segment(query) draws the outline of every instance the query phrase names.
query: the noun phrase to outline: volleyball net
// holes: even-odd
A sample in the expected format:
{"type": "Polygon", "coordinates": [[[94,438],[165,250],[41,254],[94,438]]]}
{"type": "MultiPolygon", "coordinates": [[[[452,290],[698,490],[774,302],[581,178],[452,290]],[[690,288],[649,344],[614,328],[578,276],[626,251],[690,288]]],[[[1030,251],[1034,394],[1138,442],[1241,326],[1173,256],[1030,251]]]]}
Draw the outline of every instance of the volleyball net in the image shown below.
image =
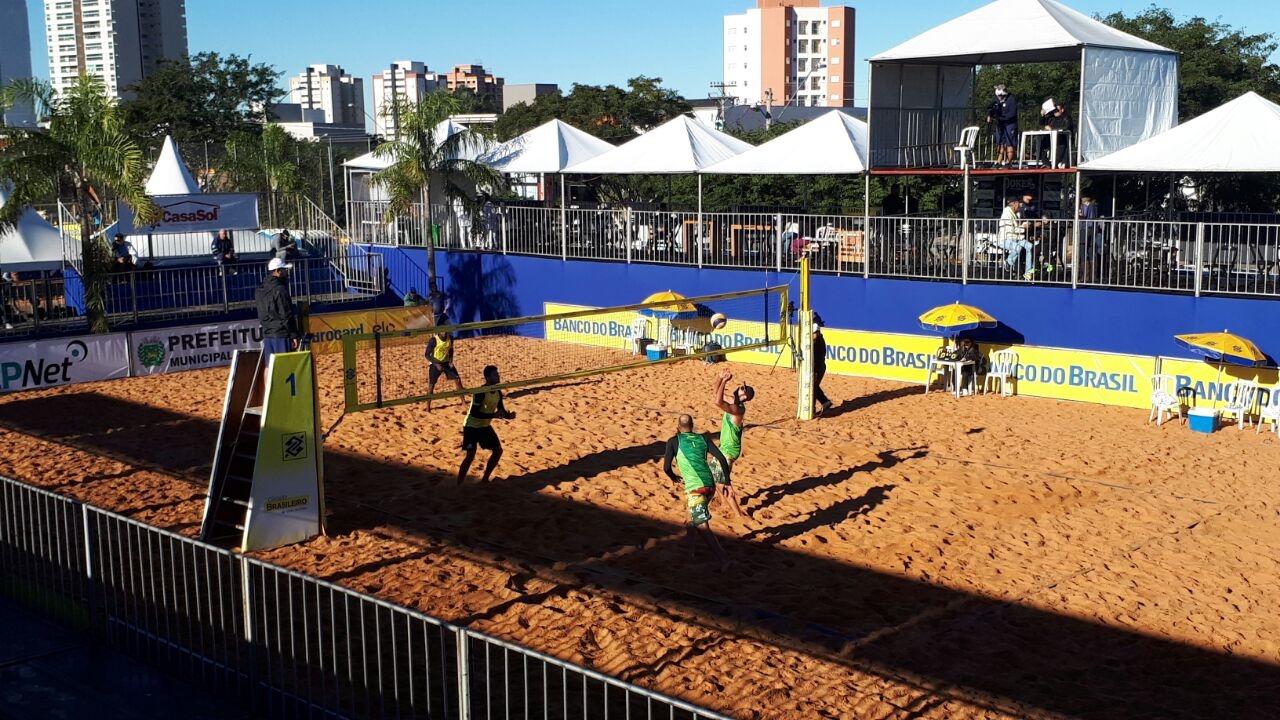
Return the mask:
{"type": "Polygon", "coordinates": [[[671,296],[636,305],[596,308],[545,302],[543,315],[342,337],[345,408],[349,412],[469,395],[484,386],[483,367],[497,365],[502,379],[496,388],[526,387],[647,366],[747,352],[781,353],[789,338],[789,302],[787,285],[698,297],[671,296]],[[458,382],[442,373],[432,388],[428,354],[447,356],[450,350],[458,382]]]}

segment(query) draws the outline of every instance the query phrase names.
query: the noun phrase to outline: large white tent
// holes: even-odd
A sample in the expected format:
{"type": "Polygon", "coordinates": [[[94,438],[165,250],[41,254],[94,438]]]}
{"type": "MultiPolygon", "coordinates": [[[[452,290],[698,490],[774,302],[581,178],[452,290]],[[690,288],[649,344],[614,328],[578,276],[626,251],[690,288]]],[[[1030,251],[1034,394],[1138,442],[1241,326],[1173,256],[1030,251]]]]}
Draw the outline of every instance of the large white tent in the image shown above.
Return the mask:
{"type": "MultiPolygon", "coordinates": [[[[379,156],[377,149],[342,163],[345,167],[355,170],[378,171],[390,166],[393,161],[389,158],[379,156]]],[[[469,132],[468,127],[448,118],[436,125],[435,136],[437,145],[442,144],[453,136],[460,133],[469,132]]],[[[464,143],[458,158],[474,160],[489,150],[492,145],[478,135],[472,134],[473,142],[464,143]]]]}
{"type": "MultiPolygon", "coordinates": [[[[7,272],[20,272],[58,270],[63,266],[63,243],[59,231],[37,213],[34,209],[25,208],[15,228],[0,232],[0,270],[7,272]]],[[[11,190],[0,182],[0,208],[7,202],[11,190]]]]}
{"type": "Polygon", "coordinates": [[[613,145],[563,122],[556,118],[492,149],[480,157],[479,161],[503,172],[510,173],[561,173],[568,167],[613,150],[613,145]]]}
{"type": "Polygon", "coordinates": [[[179,156],[176,145],[171,137],[166,136],[157,162],[145,186],[146,193],[151,196],[184,195],[200,193],[200,188],[179,156]]]}
{"type": "Polygon", "coordinates": [[[704,126],[686,115],[681,115],[606,153],[565,168],[566,172],[580,174],[681,174],[700,173],[710,166],[751,149],[751,145],[727,134],[704,126]]]}
{"type": "Polygon", "coordinates": [[[790,174],[803,175],[826,174],[861,174],[867,170],[868,130],[866,123],[838,110],[831,111],[754,148],[704,169],[709,174],[790,174]]]}
{"type": "MultiPolygon", "coordinates": [[[[1080,121],[1075,149],[1081,162],[1101,157],[1174,127],[1177,117],[1178,56],[1174,51],[1114,29],[1054,0],[996,0],[872,57],[870,109],[872,167],[907,167],[948,162],[963,126],[974,124],[981,113],[969,106],[974,94],[974,67],[980,65],[1080,61],[1081,69],[1080,121]]],[[[1022,98],[1023,104],[1039,104],[1043,98],[1022,98]]]]}
{"type": "Polygon", "coordinates": [[[1215,109],[1145,141],[1081,165],[1080,170],[1099,171],[1140,171],[1166,173],[1215,172],[1280,172],[1280,110],[1280,106],[1253,92],[1249,92],[1215,109]]]}

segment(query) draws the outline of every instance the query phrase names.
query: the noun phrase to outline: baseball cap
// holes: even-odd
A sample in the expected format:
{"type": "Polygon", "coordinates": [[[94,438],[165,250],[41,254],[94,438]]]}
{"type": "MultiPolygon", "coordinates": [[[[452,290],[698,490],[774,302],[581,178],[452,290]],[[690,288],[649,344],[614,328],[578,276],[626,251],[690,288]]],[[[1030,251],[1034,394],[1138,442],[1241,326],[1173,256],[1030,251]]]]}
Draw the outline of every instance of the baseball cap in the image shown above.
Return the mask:
{"type": "Polygon", "coordinates": [[[818,327],[825,327],[825,323],[823,319],[819,314],[815,312],[813,316],[813,323],[818,327]]]}
{"type": "Polygon", "coordinates": [[[271,272],[282,269],[289,269],[293,267],[293,265],[279,258],[272,258],[268,264],[268,271],[271,272]]]}

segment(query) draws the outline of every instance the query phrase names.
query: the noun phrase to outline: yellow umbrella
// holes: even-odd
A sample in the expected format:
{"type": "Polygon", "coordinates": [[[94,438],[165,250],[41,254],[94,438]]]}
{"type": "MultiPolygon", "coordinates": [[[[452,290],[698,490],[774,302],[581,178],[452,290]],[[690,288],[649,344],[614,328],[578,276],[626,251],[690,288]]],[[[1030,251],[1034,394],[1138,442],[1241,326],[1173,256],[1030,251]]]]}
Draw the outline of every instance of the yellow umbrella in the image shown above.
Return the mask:
{"type": "Polygon", "coordinates": [[[980,309],[957,301],[956,303],[939,306],[924,313],[918,318],[922,328],[936,332],[953,334],[982,327],[994,327],[999,323],[996,319],[980,309]]]}
{"type": "Polygon", "coordinates": [[[1177,335],[1173,338],[1179,345],[1207,358],[1237,365],[1254,366],[1265,364],[1267,360],[1266,356],[1251,340],[1224,330],[1220,332],[1198,333],[1177,335]]]}
{"type": "Polygon", "coordinates": [[[646,305],[661,303],[665,304],[655,307],[648,307],[640,309],[640,313],[652,317],[671,320],[678,319],[691,319],[697,317],[697,309],[694,303],[688,301],[686,297],[670,290],[653,293],[642,302],[646,305]]]}

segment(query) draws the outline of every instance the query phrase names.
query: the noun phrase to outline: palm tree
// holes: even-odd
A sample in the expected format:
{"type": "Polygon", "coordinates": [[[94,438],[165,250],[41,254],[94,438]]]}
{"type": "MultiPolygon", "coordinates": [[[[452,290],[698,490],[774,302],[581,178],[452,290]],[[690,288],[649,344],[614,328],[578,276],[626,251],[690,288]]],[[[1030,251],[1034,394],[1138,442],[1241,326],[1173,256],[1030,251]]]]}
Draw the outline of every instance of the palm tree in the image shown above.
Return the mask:
{"type": "Polygon", "coordinates": [[[0,228],[13,228],[24,207],[57,196],[62,187],[73,187],[78,211],[82,261],[81,274],[90,329],[94,332],[108,332],[104,297],[110,259],[106,239],[92,237],[94,217],[102,217],[107,191],[125,202],[142,224],[156,221],[160,211],[145,194],[146,171],[144,150],[126,133],[116,102],[107,95],[102,80],[83,74],[56,98],[50,85],[37,80],[16,80],[0,91],[0,106],[9,107],[22,101],[31,104],[45,129],[6,129],[8,138],[0,152],[0,177],[12,184],[11,200],[0,209],[0,228]]]}
{"type": "Polygon", "coordinates": [[[384,115],[397,117],[397,137],[375,149],[375,158],[391,161],[390,165],[372,176],[371,183],[386,190],[388,195],[387,220],[413,218],[418,205],[425,206],[428,223],[428,285],[430,290],[438,290],[433,232],[436,220],[430,198],[434,184],[450,202],[458,198],[474,215],[477,205],[475,194],[477,190],[493,192],[503,183],[501,174],[489,167],[466,157],[475,155],[483,137],[471,131],[450,133],[446,121],[460,110],[460,102],[448,92],[440,91],[428,95],[416,103],[405,102],[403,98],[397,98],[393,105],[384,110],[384,115]]]}
{"type": "Polygon", "coordinates": [[[260,133],[243,132],[233,135],[226,143],[227,154],[221,168],[227,173],[229,185],[241,191],[254,191],[266,194],[271,223],[281,223],[277,209],[278,196],[295,195],[303,190],[303,184],[298,165],[298,142],[277,124],[267,124],[260,133]]]}

